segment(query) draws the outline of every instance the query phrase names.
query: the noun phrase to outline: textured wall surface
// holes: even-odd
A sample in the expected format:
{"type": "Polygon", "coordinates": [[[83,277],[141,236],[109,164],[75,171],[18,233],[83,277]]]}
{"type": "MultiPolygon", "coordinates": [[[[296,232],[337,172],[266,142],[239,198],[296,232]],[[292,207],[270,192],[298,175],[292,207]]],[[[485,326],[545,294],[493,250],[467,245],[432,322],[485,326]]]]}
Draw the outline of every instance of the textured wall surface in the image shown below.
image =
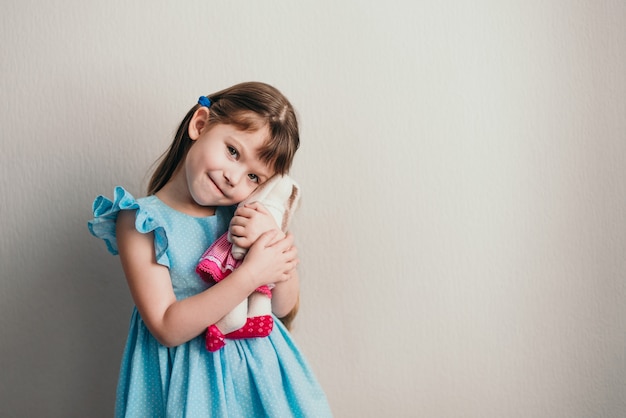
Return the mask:
{"type": "Polygon", "coordinates": [[[302,145],[292,173],[304,188],[304,202],[294,227],[301,256],[302,308],[294,333],[324,387],[337,417],[620,417],[626,415],[626,5],[623,1],[326,1],[119,1],[2,1],[0,24],[0,406],[1,416],[111,417],[118,369],[132,304],[118,261],[86,229],[93,198],[121,184],[141,196],[150,166],[169,143],[176,125],[199,96],[247,79],[276,84],[293,102],[301,117],[302,145]]]}

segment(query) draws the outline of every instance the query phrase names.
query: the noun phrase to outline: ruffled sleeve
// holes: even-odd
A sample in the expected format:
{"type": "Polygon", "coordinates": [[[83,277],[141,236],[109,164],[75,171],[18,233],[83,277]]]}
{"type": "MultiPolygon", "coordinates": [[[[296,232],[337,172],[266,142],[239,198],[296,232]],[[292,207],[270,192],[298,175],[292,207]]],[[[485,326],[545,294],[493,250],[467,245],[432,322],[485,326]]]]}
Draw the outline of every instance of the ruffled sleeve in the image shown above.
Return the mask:
{"type": "Polygon", "coordinates": [[[93,203],[93,214],[94,218],[88,222],[89,231],[96,237],[104,240],[110,253],[114,255],[118,255],[118,247],[116,237],[116,220],[121,210],[136,210],[136,215],[135,226],[138,232],[144,233],[154,232],[154,241],[156,260],[159,263],[169,268],[170,264],[166,251],[168,246],[167,236],[163,227],[157,219],[150,213],[142,202],[142,199],[137,200],[127,191],[122,186],[115,187],[113,201],[104,196],[98,196],[93,203]]]}

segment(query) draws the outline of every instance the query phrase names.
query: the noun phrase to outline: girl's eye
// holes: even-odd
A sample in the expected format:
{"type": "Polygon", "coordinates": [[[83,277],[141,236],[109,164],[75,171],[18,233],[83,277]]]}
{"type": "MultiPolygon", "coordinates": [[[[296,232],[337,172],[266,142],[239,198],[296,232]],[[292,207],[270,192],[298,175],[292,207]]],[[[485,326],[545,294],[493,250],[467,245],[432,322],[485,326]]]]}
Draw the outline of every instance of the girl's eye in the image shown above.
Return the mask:
{"type": "Polygon", "coordinates": [[[238,152],[235,148],[231,146],[227,146],[228,151],[231,156],[236,157],[238,156],[238,152]]]}
{"type": "Polygon", "coordinates": [[[249,174],[248,176],[250,180],[256,183],[260,182],[259,181],[259,179],[257,175],[253,174],[249,174]]]}

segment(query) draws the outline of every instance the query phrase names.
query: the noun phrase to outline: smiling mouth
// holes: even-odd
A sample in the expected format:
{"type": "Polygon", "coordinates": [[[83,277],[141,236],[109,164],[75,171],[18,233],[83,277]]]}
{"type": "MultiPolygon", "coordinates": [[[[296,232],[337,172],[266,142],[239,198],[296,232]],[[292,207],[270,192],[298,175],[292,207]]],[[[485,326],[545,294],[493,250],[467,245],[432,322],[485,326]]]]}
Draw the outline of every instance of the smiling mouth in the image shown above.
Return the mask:
{"type": "Polygon", "coordinates": [[[213,179],[209,176],[207,176],[212,184],[219,192],[221,194],[224,196],[226,196],[224,192],[223,191],[213,179]]]}

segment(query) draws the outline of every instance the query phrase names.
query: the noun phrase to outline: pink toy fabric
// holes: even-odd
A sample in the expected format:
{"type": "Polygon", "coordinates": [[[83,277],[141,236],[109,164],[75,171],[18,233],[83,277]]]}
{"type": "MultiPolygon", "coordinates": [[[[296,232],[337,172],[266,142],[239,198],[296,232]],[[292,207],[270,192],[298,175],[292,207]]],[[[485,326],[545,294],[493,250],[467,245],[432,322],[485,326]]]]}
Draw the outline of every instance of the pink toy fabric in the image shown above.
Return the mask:
{"type": "MultiPolygon", "coordinates": [[[[225,233],[214,242],[201,257],[196,269],[201,278],[207,282],[212,281],[219,282],[225,278],[243,262],[234,258],[231,251],[232,245],[228,240],[228,233],[225,233]]],[[[240,339],[262,337],[267,337],[271,332],[273,328],[273,318],[269,316],[248,318],[246,324],[240,329],[228,334],[224,335],[216,325],[211,325],[207,330],[205,340],[207,350],[213,352],[222,348],[225,344],[225,338],[232,339],[240,339]]],[[[256,288],[256,291],[262,293],[271,298],[272,294],[269,287],[267,285],[256,288]]]]}
{"type": "MultiPolygon", "coordinates": [[[[226,232],[214,242],[201,257],[199,262],[196,268],[196,272],[200,275],[202,279],[208,282],[211,281],[219,282],[228,276],[236,268],[243,262],[234,258],[231,252],[232,245],[227,238],[228,234],[226,232]]],[[[270,288],[265,285],[256,289],[256,291],[262,293],[271,298],[272,294],[270,288]]]]}
{"type": "Polygon", "coordinates": [[[205,344],[207,351],[214,352],[222,348],[225,344],[225,339],[241,339],[265,337],[269,336],[273,328],[273,319],[271,315],[265,315],[261,316],[248,318],[245,325],[240,329],[224,335],[216,325],[212,325],[208,328],[205,339],[205,344]]]}
{"type": "Polygon", "coordinates": [[[233,257],[231,251],[232,245],[227,238],[228,233],[225,233],[214,242],[201,257],[199,262],[196,268],[196,272],[207,282],[211,280],[218,282],[222,280],[226,277],[236,268],[241,264],[241,260],[238,260],[233,257]]]}

